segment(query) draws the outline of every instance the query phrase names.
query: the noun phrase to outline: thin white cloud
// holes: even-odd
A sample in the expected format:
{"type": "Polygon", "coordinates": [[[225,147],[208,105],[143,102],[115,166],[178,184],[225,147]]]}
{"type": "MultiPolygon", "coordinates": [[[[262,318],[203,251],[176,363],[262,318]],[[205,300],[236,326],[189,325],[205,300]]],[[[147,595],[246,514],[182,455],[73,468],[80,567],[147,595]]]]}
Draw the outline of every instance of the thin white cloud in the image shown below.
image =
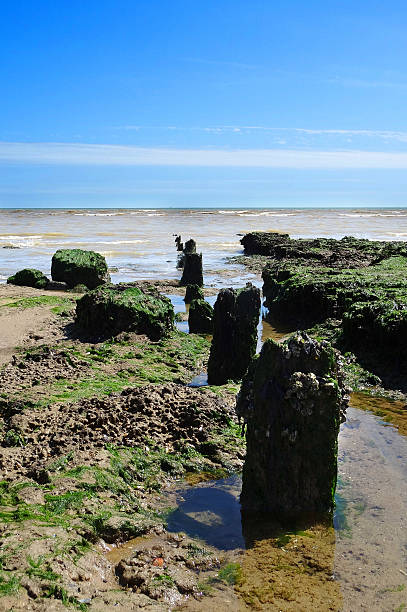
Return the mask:
{"type": "Polygon", "coordinates": [[[324,129],[302,128],[278,127],[247,125],[225,125],[201,127],[197,126],[181,127],[183,126],[152,126],[126,125],[114,128],[120,130],[132,130],[136,131],[145,130],[172,131],[202,131],[208,133],[212,133],[255,132],[278,132],[303,134],[312,135],[321,135],[356,136],[389,140],[394,140],[402,142],[407,142],[407,131],[367,129],[324,129]]]}
{"type": "Polygon", "coordinates": [[[152,148],[103,144],[49,143],[23,143],[1,142],[0,147],[0,163],[23,163],[27,164],[121,166],[169,166],[200,167],[255,167],[278,168],[323,169],[407,169],[407,152],[378,152],[353,150],[341,151],[311,151],[280,149],[251,149],[243,150],[152,148]]]}

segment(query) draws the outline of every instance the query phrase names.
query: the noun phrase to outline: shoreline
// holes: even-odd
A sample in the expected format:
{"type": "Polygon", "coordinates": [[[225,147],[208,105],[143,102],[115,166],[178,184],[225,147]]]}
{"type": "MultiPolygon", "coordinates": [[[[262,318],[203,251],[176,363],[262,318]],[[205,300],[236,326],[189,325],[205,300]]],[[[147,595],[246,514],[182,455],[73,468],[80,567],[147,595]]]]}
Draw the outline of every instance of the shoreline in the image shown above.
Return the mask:
{"type": "MultiPolygon", "coordinates": [[[[332,580],[336,538],[332,526],[308,525],[289,532],[278,524],[266,525],[262,533],[254,536],[253,526],[246,533],[246,551],[237,548],[229,554],[186,535],[176,539],[165,527],[172,505],[179,506],[174,494],[176,490],[195,491],[209,482],[223,494],[222,479],[241,470],[245,446],[233,408],[239,384],[191,389],[188,384],[194,376],[201,373],[210,348],[206,337],[175,331],[158,342],[133,333],[122,333],[110,340],[90,341],[77,336],[73,320],[75,302],[82,294],[0,284],[1,380],[0,400],[3,417],[1,512],[1,538],[6,547],[0,572],[0,610],[63,610],[65,605],[90,612],[140,609],[140,605],[152,610],[215,610],[230,605],[240,610],[261,609],[287,610],[308,609],[311,601],[321,610],[344,610],[339,582],[332,580]],[[109,551],[136,537],[136,545],[110,563],[109,551]],[[191,403],[199,405],[199,418],[191,429],[189,407],[191,403]],[[273,567],[273,580],[265,584],[266,566],[273,567]],[[134,587],[137,573],[146,567],[140,587],[134,587]],[[169,558],[163,571],[160,565],[162,557],[169,558]],[[175,547],[179,560],[171,556],[175,547]],[[295,591],[286,586],[296,582],[295,591]]],[[[356,398],[363,405],[366,392],[373,394],[374,411],[384,417],[403,409],[403,403],[390,405],[388,413],[375,395],[385,390],[366,382],[371,374],[349,362],[348,374],[360,391],[356,398]]],[[[152,284],[162,293],[180,297],[184,291],[175,281],[157,280],[152,284]]],[[[208,298],[216,294],[217,287],[208,287],[204,293],[208,298]]],[[[403,599],[389,588],[391,601],[403,599]]],[[[279,337],[283,335],[269,326],[266,331],[279,337]]],[[[256,278],[259,274],[258,258],[254,257],[256,278]]],[[[229,270],[216,271],[229,280],[229,270]]],[[[404,434],[404,420],[399,431],[404,434]]]]}

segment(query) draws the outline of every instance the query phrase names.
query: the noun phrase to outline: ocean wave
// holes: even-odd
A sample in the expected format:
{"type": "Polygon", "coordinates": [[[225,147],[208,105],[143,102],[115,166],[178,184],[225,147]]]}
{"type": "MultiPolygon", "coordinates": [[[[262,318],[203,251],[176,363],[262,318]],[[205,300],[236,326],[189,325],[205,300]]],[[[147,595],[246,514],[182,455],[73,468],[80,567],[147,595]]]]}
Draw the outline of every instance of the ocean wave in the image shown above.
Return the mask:
{"type": "Polygon", "coordinates": [[[217,248],[237,249],[241,248],[237,242],[225,242],[223,243],[218,243],[214,245],[217,248]]]}
{"type": "Polygon", "coordinates": [[[136,239],[132,240],[128,240],[108,241],[94,241],[94,244],[101,245],[110,245],[129,244],[133,244],[148,243],[151,241],[149,240],[136,239]]]}
{"type": "Polygon", "coordinates": [[[88,212],[84,213],[74,213],[74,216],[82,216],[101,217],[123,216],[125,213],[121,212],[109,213],[91,213],[88,212]]]}
{"type": "Polygon", "coordinates": [[[387,213],[339,213],[338,216],[344,217],[359,218],[364,217],[368,218],[373,217],[379,217],[390,218],[394,217],[407,216],[407,212],[402,211],[398,212],[394,211],[395,212],[387,213]]]}
{"type": "Polygon", "coordinates": [[[295,215],[299,213],[278,213],[267,211],[263,211],[265,212],[253,213],[244,213],[240,212],[239,211],[238,216],[247,217],[259,217],[263,216],[270,217],[282,217],[297,216],[295,215]]]}
{"type": "Polygon", "coordinates": [[[10,234],[0,234],[0,240],[17,240],[29,238],[30,239],[41,239],[42,235],[33,234],[21,233],[16,235],[10,234]]]}
{"type": "MultiPolygon", "coordinates": [[[[236,214],[237,211],[235,210],[218,210],[217,213],[220,214],[236,214]]],[[[246,211],[238,211],[241,212],[248,212],[246,211]]]]}

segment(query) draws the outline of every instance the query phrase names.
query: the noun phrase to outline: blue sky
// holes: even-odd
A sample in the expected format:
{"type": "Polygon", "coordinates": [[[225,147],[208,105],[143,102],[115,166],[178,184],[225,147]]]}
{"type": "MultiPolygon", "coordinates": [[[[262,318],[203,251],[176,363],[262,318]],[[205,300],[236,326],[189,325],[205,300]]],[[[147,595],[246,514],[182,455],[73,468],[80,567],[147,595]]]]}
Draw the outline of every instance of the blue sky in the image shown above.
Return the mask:
{"type": "Polygon", "coordinates": [[[3,0],[0,27],[0,207],[147,206],[406,206],[407,200],[407,5],[400,1],[328,1],[188,0],[151,1],[3,0]]]}

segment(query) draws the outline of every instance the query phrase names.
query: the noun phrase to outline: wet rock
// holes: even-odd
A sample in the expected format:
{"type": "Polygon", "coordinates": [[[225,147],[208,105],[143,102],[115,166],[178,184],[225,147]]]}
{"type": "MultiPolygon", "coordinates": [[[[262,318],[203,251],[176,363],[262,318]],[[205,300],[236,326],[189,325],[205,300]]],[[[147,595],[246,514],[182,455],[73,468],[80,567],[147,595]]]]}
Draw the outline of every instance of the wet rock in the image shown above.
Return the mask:
{"type": "Polygon", "coordinates": [[[194,253],[184,253],[184,257],[183,272],[182,277],[180,283],[181,286],[185,286],[193,284],[203,287],[203,273],[202,254],[194,253]]]}
{"type": "Polygon", "coordinates": [[[109,284],[90,291],[77,301],[76,312],[76,324],[87,334],[99,337],[112,336],[124,331],[132,331],[142,334],[146,334],[151,340],[157,340],[173,329],[174,312],[170,299],[160,295],[153,287],[149,290],[123,283],[118,285],[109,284]]]}
{"type": "Polygon", "coordinates": [[[339,426],[344,417],[349,399],[333,348],[327,343],[314,341],[304,333],[298,333],[282,344],[269,340],[264,344],[259,357],[254,360],[243,382],[237,403],[237,410],[247,423],[247,453],[243,473],[243,484],[241,500],[243,510],[247,512],[267,512],[288,520],[302,516],[333,511],[337,471],[337,455],[339,426]]]}
{"type": "Polygon", "coordinates": [[[147,518],[143,519],[138,518],[132,519],[127,516],[114,515],[107,519],[99,529],[99,534],[106,542],[113,543],[119,541],[125,541],[143,534],[149,530],[155,525],[154,521],[147,518]]]}
{"type": "Polygon", "coordinates": [[[220,562],[215,552],[210,549],[202,549],[193,541],[181,536],[177,539],[167,535],[165,539],[150,543],[140,544],[139,549],[134,551],[132,556],[119,562],[115,569],[120,585],[131,589],[137,593],[142,593],[158,601],[165,601],[179,604],[188,597],[200,594],[199,583],[200,576],[198,572],[213,572],[219,568],[220,562]]]}
{"type": "Polygon", "coordinates": [[[69,292],[74,293],[84,293],[88,291],[88,288],[83,284],[79,284],[70,289],[68,289],[69,292]]]}
{"type": "Polygon", "coordinates": [[[191,285],[187,285],[185,294],[184,301],[187,304],[191,304],[191,302],[195,299],[204,299],[204,294],[202,288],[197,285],[193,284],[191,285]]]}
{"type": "Polygon", "coordinates": [[[7,280],[7,284],[14,284],[14,285],[31,287],[39,289],[43,289],[47,287],[49,283],[49,279],[39,270],[35,269],[24,269],[19,271],[15,274],[11,276],[7,280]]]}
{"type": "Polygon", "coordinates": [[[264,293],[271,320],[290,327],[304,329],[317,325],[327,330],[332,329],[332,339],[341,350],[354,352],[362,365],[380,377],[389,386],[406,389],[405,372],[407,365],[407,256],[398,255],[384,258],[377,262],[357,268],[338,268],[273,262],[263,269],[264,293]],[[329,321],[337,321],[335,330],[329,321]]]}
{"type": "Polygon", "coordinates": [[[110,281],[110,278],[105,258],[97,252],[78,249],[60,249],[52,257],[51,275],[53,280],[64,282],[71,288],[79,284],[83,284],[89,289],[93,289],[110,281]]]}
{"type": "Polygon", "coordinates": [[[191,303],[189,309],[188,323],[189,327],[189,332],[191,333],[212,334],[212,327],[213,309],[211,305],[203,299],[194,299],[191,303]]]}
{"type": "Polygon", "coordinates": [[[289,238],[289,234],[283,234],[271,232],[252,232],[245,235],[240,241],[244,248],[244,253],[247,255],[257,254],[262,255],[268,255],[273,256],[275,247],[280,244],[284,244],[289,238]]]}
{"type": "Polygon", "coordinates": [[[392,256],[407,255],[407,247],[405,242],[395,242],[373,241],[346,236],[339,240],[328,238],[300,239],[291,239],[288,234],[282,234],[271,232],[253,232],[245,235],[241,240],[246,255],[258,255],[267,256],[272,260],[282,262],[288,262],[299,265],[312,264],[319,264],[320,266],[340,268],[352,268],[371,265],[392,256]]]}
{"type": "Polygon", "coordinates": [[[257,328],[260,312],[261,301],[259,289],[248,283],[245,288],[237,291],[233,289],[222,289],[219,293],[214,307],[213,324],[213,337],[208,365],[208,382],[215,385],[224,384],[229,380],[240,380],[246,372],[250,362],[256,352],[257,340],[257,328]]]}

